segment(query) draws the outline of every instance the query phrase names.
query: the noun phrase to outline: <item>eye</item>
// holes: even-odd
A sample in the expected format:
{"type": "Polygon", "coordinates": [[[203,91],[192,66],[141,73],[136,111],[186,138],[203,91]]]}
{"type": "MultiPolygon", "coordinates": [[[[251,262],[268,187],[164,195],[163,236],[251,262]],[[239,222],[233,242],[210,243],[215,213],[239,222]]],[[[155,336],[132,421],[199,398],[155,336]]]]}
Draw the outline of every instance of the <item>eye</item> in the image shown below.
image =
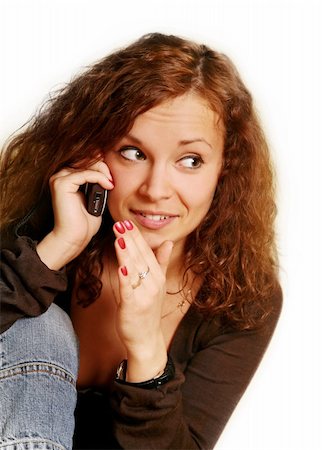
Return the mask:
{"type": "Polygon", "coordinates": [[[120,153],[124,159],[130,160],[133,161],[138,161],[145,160],[146,158],[143,152],[137,148],[136,147],[132,147],[128,146],[127,147],[123,147],[120,149],[120,153]]]}
{"type": "Polygon", "coordinates": [[[187,156],[186,156],[179,161],[181,166],[185,167],[183,168],[196,169],[201,167],[201,166],[204,162],[202,158],[200,156],[196,155],[189,155],[187,156]]]}

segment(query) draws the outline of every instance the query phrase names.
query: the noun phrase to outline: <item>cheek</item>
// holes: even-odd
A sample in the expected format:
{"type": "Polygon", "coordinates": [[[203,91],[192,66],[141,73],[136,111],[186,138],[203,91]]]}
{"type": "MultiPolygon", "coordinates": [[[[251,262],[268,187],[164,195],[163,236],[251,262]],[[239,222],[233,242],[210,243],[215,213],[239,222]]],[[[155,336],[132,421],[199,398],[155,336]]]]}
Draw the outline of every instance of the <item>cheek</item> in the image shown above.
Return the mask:
{"type": "Polygon", "coordinates": [[[109,168],[112,175],[115,187],[114,189],[118,196],[122,195],[127,192],[132,191],[136,188],[137,181],[140,177],[140,173],[138,173],[138,169],[134,167],[125,166],[117,162],[112,159],[109,161],[106,157],[106,162],[109,168]]]}
{"type": "Polygon", "coordinates": [[[209,188],[210,183],[205,180],[204,182],[199,184],[193,188],[190,192],[189,196],[187,197],[189,206],[193,209],[200,211],[200,213],[205,215],[208,211],[212,202],[213,198],[216,188],[217,182],[214,187],[209,188]]]}
{"type": "Polygon", "coordinates": [[[108,193],[108,206],[110,213],[114,220],[122,220],[127,217],[124,217],[124,210],[127,205],[127,200],[131,198],[136,188],[135,183],[131,182],[131,177],[124,177],[124,174],[120,176],[114,172],[113,174],[111,171],[115,185],[115,187],[108,193]]]}
{"type": "Polygon", "coordinates": [[[202,202],[200,200],[200,196],[198,203],[196,200],[196,207],[195,205],[196,214],[197,215],[199,220],[204,218],[206,215],[211,205],[213,197],[213,195],[208,195],[208,196],[204,198],[202,202]]]}
{"type": "Polygon", "coordinates": [[[109,192],[108,197],[108,205],[111,211],[114,210],[118,209],[122,201],[123,198],[124,200],[125,193],[122,188],[118,187],[118,185],[119,184],[115,183],[115,187],[109,192]]]}

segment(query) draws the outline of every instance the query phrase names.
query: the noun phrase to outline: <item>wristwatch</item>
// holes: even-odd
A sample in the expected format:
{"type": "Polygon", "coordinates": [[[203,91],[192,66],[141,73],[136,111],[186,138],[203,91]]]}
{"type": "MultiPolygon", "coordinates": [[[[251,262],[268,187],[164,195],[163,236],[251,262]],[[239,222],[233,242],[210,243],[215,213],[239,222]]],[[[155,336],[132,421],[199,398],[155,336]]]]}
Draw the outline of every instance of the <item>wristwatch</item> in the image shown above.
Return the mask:
{"type": "Polygon", "coordinates": [[[168,360],[165,368],[163,373],[159,376],[146,381],[142,382],[135,383],[126,381],[127,360],[123,360],[118,367],[115,381],[120,384],[127,385],[144,389],[156,389],[169,381],[174,378],[175,372],[175,368],[172,360],[169,354],[168,356],[168,360]]]}

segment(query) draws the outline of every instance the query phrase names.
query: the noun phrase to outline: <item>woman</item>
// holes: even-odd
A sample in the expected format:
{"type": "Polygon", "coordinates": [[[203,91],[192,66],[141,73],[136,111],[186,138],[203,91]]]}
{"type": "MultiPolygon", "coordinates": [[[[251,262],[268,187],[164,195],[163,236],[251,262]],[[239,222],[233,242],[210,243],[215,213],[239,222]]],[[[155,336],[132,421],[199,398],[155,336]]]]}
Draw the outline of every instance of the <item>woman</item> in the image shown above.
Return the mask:
{"type": "Polygon", "coordinates": [[[3,235],[2,328],[3,355],[2,382],[4,412],[1,416],[2,443],[10,445],[17,442],[48,445],[52,448],[71,448],[77,379],[78,396],[74,448],[177,449],[212,448],[260,362],[277,322],[281,305],[273,227],[275,212],[273,177],[268,148],[253,107],[251,96],[228,58],[206,47],[172,36],[151,34],[99,61],[58,93],[25,130],[11,140],[2,156],[3,235]],[[102,216],[88,214],[83,187],[86,183],[97,184],[108,192],[107,207],[102,216]]]}

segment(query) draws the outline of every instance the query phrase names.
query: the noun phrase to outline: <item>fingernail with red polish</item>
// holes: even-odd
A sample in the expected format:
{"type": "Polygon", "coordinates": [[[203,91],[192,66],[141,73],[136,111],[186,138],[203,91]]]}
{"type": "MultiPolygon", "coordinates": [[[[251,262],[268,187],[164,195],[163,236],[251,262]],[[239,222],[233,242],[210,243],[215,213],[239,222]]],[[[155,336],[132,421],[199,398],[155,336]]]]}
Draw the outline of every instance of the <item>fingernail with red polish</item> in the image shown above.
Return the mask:
{"type": "Polygon", "coordinates": [[[124,225],[120,222],[116,222],[115,224],[115,228],[116,228],[118,232],[122,234],[125,233],[126,229],[125,231],[124,225]]]}
{"type": "Polygon", "coordinates": [[[121,271],[124,276],[127,276],[128,274],[127,269],[124,265],[122,268],[121,266],[121,271]]]}
{"type": "Polygon", "coordinates": [[[130,223],[132,222],[128,220],[124,220],[123,222],[125,226],[128,230],[132,230],[134,228],[132,223],[130,223]]]}
{"type": "Polygon", "coordinates": [[[125,242],[123,238],[119,238],[117,241],[121,249],[125,249],[126,247],[125,242]]]}

